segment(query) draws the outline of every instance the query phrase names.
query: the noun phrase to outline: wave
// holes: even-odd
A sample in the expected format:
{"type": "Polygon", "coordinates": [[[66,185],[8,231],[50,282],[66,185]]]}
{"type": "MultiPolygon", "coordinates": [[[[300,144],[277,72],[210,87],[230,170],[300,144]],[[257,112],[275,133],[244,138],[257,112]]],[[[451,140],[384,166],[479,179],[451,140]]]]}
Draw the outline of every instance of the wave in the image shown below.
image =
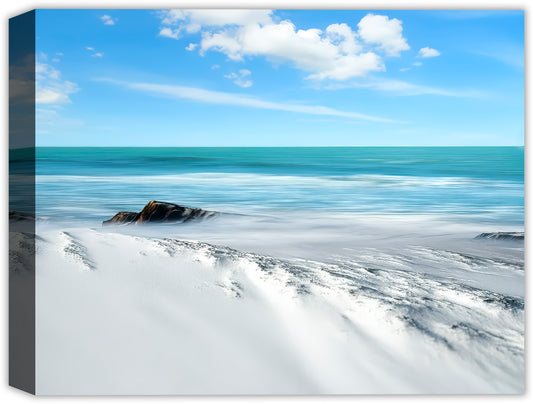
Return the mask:
{"type": "Polygon", "coordinates": [[[510,188],[515,188],[523,185],[523,181],[492,180],[463,177],[437,177],[415,176],[385,175],[361,174],[351,175],[297,176],[262,174],[223,172],[203,172],[201,173],[192,173],[157,175],[127,175],[113,176],[103,175],[99,176],[73,175],[46,175],[40,174],[36,175],[36,182],[40,183],[63,182],[115,182],[139,184],[146,183],[166,183],[179,184],[183,183],[206,184],[225,182],[230,182],[236,185],[289,185],[293,184],[301,186],[310,185],[322,185],[326,183],[332,186],[343,187],[350,186],[354,183],[369,186],[390,186],[401,187],[426,186],[441,187],[464,186],[476,186],[481,187],[494,186],[510,188]]]}
{"type": "Polygon", "coordinates": [[[262,214],[270,210],[273,215],[281,211],[293,210],[295,215],[304,211],[343,212],[426,214],[439,214],[443,216],[461,216],[459,220],[472,220],[497,222],[505,224],[522,224],[524,214],[524,181],[492,180],[463,177],[439,177],[353,174],[345,175],[303,176],[221,172],[204,172],[164,175],[36,175],[36,194],[41,216],[74,217],[73,208],[84,218],[104,219],[124,210],[137,210],[153,199],[231,213],[262,214]]]}

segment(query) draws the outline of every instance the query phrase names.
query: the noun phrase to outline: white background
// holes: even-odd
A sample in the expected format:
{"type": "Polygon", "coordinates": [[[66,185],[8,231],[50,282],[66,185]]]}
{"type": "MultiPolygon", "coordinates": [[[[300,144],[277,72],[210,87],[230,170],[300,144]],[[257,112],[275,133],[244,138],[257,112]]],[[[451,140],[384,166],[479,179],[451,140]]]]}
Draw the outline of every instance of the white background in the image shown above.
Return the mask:
{"type": "MultiPolygon", "coordinates": [[[[3,0],[0,5],[2,21],[1,40],[1,97],[2,107],[0,111],[2,126],[0,160],[1,197],[0,202],[0,265],[2,269],[0,307],[0,401],[8,403],[27,403],[38,399],[47,403],[94,402],[118,402],[131,401],[137,403],[147,403],[155,400],[167,402],[178,400],[182,403],[231,402],[248,403],[301,403],[305,402],[324,403],[342,402],[377,403],[393,401],[409,403],[442,402],[466,403],[472,401],[480,403],[525,402],[531,400],[531,395],[527,392],[531,385],[530,360],[526,361],[526,394],[522,396],[402,396],[286,397],[44,397],[36,398],[8,386],[8,268],[8,181],[8,19],[19,14],[35,8],[190,8],[215,8],[220,7],[243,8],[284,8],[288,9],[303,8],[406,9],[526,9],[526,76],[528,72],[529,60],[529,52],[528,45],[532,36],[529,26],[529,8],[526,0],[519,1],[467,0],[432,1],[408,0],[341,1],[337,0],[300,0],[272,1],[230,0],[164,1],[152,2],[133,0],[114,0],[110,3],[101,1],[91,2],[76,2],[61,0],[49,1],[3,0]]],[[[529,292],[526,296],[526,332],[529,337],[528,326],[530,322],[529,303],[529,292]]],[[[528,117],[532,111],[530,103],[526,102],[526,134],[528,130],[528,117]]],[[[528,281],[526,287],[529,291],[529,256],[526,252],[526,277],[528,281]]],[[[527,178],[529,163],[527,141],[526,137],[526,178],[527,178]]],[[[526,354],[529,360],[529,338],[526,338],[526,354]]],[[[529,95],[529,82],[526,78],[526,101],[529,95]]],[[[526,201],[529,201],[529,187],[526,186],[526,201]]],[[[530,244],[529,239],[525,244],[528,252],[530,244]]]]}

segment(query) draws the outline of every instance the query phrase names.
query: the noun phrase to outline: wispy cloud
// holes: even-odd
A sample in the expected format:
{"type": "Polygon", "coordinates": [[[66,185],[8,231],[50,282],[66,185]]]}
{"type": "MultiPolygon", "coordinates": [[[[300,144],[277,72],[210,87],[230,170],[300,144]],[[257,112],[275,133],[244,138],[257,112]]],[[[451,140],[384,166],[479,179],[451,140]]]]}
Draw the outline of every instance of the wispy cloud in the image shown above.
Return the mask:
{"type": "Polygon", "coordinates": [[[471,52],[478,55],[491,58],[510,66],[518,68],[524,68],[524,48],[523,44],[497,42],[493,41],[489,46],[478,46],[476,49],[472,49],[471,52]]]}
{"type": "Polygon", "coordinates": [[[240,87],[245,88],[250,87],[254,84],[253,83],[250,79],[247,78],[252,74],[249,70],[245,69],[240,69],[237,73],[233,72],[223,77],[233,80],[233,83],[240,87]]]}
{"type": "Polygon", "coordinates": [[[403,72],[411,70],[414,67],[418,67],[422,66],[422,63],[418,61],[415,61],[411,66],[402,68],[399,69],[400,72],[403,72]]]}
{"type": "Polygon", "coordinates": [[[385,92],[398,96],[436,95],[440,96],[464,98],[482,98],[487,96],[487,94],[478,90],[466,89],[459,90],[438,88],[434,87],[421,85],[399,80],[390,80],[383,79],[379,80],[373,80],[365,82],[337,83],[330,84],[319,88],[330,90],[337,90],[351,88],[362,88],[385,92]]]}
{"type": "Polygon", "coordinates": [[[339,110],[325,106],[317,105],[307,105],[267,101],[259,98],[244,94],[223,92],[208,90],[200,88],[172,85],[136,82],[129,82],[104,78],[101,78],[96,81],[106,82],[149,94],[155,96],[177,99],[181,99],[203,103],[221,105],[227,105],[259,109],[273,110],[315,115],[341,117],[375,122],[392,123],[401,123],[400,121],[348,111],[339,110]]]}
{"type": "Polygon", "coordinates": [[[492,18],[511,17],[524,15],[522,10],[452,10],[447,11],[445,10],[438,10],[440,11],[429,12],[432,16],[446,19],[459,20],[492,18]]]}
{"type": "Polygon", "coordinates": [[[116,18],[114,18],[109,15],[104,15],[99,18],[103,21],[104,25],[115,25],[115,23],[119,20],[116,18]]]}
{"type": "Polygon", "coordinates": [[[71,102],[69,95],[79,91],[79,87],[75,83],[62,79],[60,71],[48,64],[43,62],[47,58],[38,58],[38,59],[35,65],[35,76],[36,80],[35,89],[35,102],[38,104],[48,104],[52,105],[67,104],[71,102]]]}
{"type": "Polygon", "coordinates": [[[57,110],[53,109],[37,108],[35,113],[36,125],[36,134],[52,134],[57,133],[59,128],[71,130],[76,127],[84,126],[84,122],[82,120],[65,117],[60,114],[57,110]]]}
{"type": "Polygon", "coordinates": [[[86,48],[84,48],[90,52],[91,52],[91,57],[95,57],[100,58],[104,56],[104,53],[100,52],[96,52],[95,48],[90,46],[86,46],[86,48]]]}

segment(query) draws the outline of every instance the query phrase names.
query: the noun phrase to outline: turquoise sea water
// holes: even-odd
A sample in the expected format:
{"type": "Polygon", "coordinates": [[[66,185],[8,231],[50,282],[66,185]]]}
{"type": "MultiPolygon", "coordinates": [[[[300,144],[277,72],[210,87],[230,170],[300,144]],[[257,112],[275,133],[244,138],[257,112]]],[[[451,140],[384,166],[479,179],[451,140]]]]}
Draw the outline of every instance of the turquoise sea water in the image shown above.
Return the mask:
{"type": "Polygon", "coordinates": [[[247,214],[261,213],[280,214],[296,211],[319,211],[323,213],[420,214],[436,215],[460,220],[522,225],[524,218],[524,148],[519,147],[333,147],[329,148],[38,148],[36,172],[37,215],[50,218],[93,220],[100,222],[123,210],[139,211],[149,200],[159,200],[208,209],[247,214]]]}

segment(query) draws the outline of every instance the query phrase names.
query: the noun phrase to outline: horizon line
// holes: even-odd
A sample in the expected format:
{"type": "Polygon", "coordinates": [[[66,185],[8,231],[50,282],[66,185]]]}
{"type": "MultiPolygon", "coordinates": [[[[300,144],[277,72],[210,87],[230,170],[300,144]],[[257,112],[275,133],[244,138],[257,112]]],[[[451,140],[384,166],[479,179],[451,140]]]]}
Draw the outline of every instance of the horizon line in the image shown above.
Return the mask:
{"type": "Polygon", "coordinates": [[[469,148],[474,147],[520,147],[524,148],[526,145],[352,145],[348,146],[344,145],[320,146],[173,146],[175,145],[169,146],[88,146],[84,145],[76,146],[48,146],[50,145],[43,146],[38,146],[15,148],[9,148],[12,150],[38,148],[354,148],[377,147],[395,147],[399,148],[410,147],[408,148],[417,147],[433,147],[438,148],[455,147],[453,148],[462,147],[469,148]]]}

